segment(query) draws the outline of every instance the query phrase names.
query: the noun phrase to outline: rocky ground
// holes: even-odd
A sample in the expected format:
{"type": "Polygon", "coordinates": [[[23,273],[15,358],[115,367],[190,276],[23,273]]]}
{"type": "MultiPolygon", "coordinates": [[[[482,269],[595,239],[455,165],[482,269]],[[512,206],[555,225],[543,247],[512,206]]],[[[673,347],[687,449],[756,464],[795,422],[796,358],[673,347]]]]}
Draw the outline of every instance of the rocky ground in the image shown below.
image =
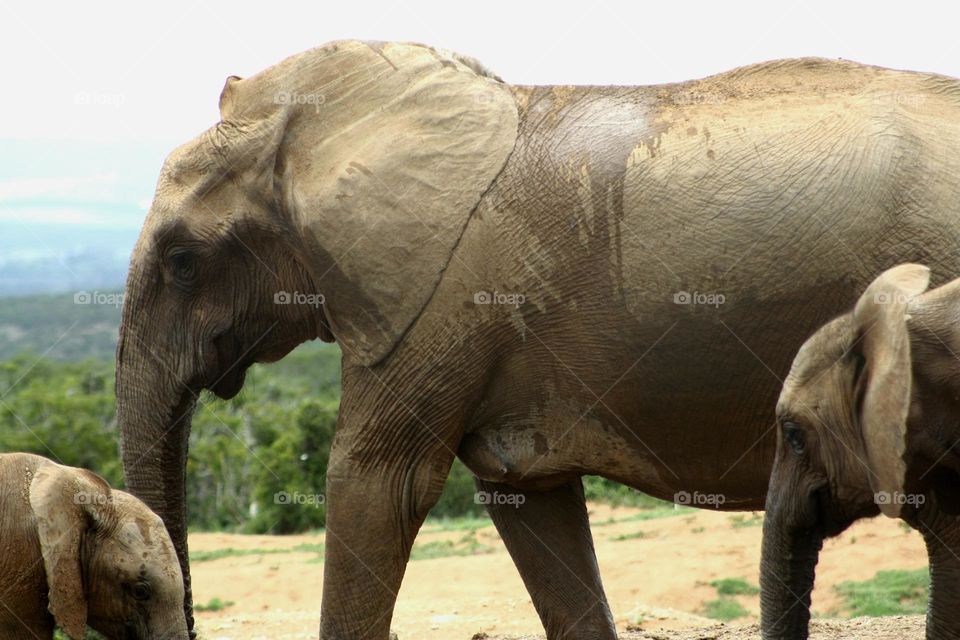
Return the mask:
{"type": "MultiPolygon", "coordinates": [[[[924,620],[922,616],[898,616],[885,618],[860,618],[849,620],[826,620],[814,621],[811,626],[810,640],[922,640],[924,636],[924,620]]],[[[669,631],[626,631],[620,633],[620,640],[760,640],[760,634],[758,625],[714,625],[704,628],[669,631]]],[[[543,640],[544,636],[491,636],[481,633],[473,636],[472,640],[543,640]]]]}

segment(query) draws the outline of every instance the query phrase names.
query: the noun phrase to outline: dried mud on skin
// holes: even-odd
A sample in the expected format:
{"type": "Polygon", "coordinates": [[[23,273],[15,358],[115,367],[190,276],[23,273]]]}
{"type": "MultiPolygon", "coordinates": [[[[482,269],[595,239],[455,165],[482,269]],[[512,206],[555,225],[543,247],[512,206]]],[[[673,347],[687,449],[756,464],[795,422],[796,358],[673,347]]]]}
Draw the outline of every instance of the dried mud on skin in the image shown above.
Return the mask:
{"type": "MultiPolygon", "coordinates": [[[[860,618],[849,620],[816,620],[811,623],[809,640],[924,640],[925,619],[921,616],[894,616],[881,618],[860,618]]],[[[619,640],[760,640],[760,631],[758,625],[740,626],[719,624],[708,628],[671,631],[628,631],[619,633],[619,640]]],[[[544,640],[542,636],[497,636],[480,633],[473,636],[472,640],[544,640]]]]}

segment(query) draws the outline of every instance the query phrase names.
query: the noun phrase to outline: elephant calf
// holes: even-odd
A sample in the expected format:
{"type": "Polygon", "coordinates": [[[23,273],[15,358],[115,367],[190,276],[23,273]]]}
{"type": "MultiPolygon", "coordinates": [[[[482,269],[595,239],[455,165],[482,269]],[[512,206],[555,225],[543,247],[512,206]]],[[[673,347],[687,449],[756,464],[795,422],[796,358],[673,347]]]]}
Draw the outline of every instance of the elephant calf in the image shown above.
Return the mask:
{"type": "Polygon", "coordinates": [[[774,639],[806,638],[815,566],[823,538],[839,534],[858,518],[882,514],[903,519],[922,533],[929,552],[931,591],[927,619],[927,638],[960,638],[960,531],[956,517],[960,512],[960,459],[955,448],[960,436],[960,279],[925,293],[930,278],[927,267],[906,263],[886,271],[870,284],[852,311],[823,326],[799,349],[777,404],[778,446],[768,492],[761,570],[763,638],[774,639]]]}
{"type": "Polygon", "coordinates": [[[162,521],[138,499],[122,491],[112,490],[102,478],[87,470],[63,466],[29,453],[0,454],[0,638],[7,640],[52,638],[55,624],[74,640],[83,639],[88,625],[111,639],[186,639],[188,632],[183,608],[184,588],[177,556],[162,521]]]}

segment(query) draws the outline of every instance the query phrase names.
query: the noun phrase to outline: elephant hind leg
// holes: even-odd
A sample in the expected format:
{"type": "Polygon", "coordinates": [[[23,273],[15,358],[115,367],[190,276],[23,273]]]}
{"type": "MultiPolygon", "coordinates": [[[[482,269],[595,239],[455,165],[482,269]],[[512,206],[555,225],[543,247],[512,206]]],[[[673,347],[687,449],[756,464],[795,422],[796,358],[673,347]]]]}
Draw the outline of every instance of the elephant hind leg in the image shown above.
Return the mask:
{"type": "Polygon", "coordinates": [[[495,525],[519,571],[545,629],[549,640],[616,640],[616,631],[600,578],[587,513],[581,479],[577,478],[569,483],[548,491],[533,491],[523,492],[501,483],[477,480],[477,486],[495,525]]]}

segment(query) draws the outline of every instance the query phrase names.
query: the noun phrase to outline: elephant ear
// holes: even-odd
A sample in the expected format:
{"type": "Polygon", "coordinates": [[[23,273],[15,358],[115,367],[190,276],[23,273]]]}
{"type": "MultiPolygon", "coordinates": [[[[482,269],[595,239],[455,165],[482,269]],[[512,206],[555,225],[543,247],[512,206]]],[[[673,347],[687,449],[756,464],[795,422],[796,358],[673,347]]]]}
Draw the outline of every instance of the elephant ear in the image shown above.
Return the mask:
{"type": "Polygon", "coordinates": [[[906,423],[911,401],[912,380],[910,343],[907,325],[907,310],[910,299],[924,292],[929,285],[929,268],[915,264],[903,264],[886,271],[875,279],[857,302],[854,312],[854,321],[860,336],[860,348],[864,361],[859,420],[866,451],[871,486],[874,492],[887,494],[891,499],[878,501],[882,512],[889,517],[899,517],[901,504],[893,496],[903,493],[906,467],[903,457],[906,445],[906,423]]]}
{"type": "Polygon", "coordinates": [[[517,105],[509,89],[472,60],[417,44],[340,42],[293,57],[249,79],[230,81],[221,100],[224,121],[256,117],[286,123],[275,176],[280,198],[304,234],[314,284],[325,297],[325,309],[333,332],[347,356],[370,366],[388,355],[428,302],[454,252],[474,209],[503,167],[515,144],[518,124],[517,105]],[[269,115],[272,109],[285,111],[284,119],[269,115]]]}
{"type": "Polygon", "coordinates": [[[48,463],[38,469],[31,483],[29,493],[30,504],[35,518],[48,587],[49,610],[56,622],[71,639],[82,640],[86,633],[87,606],[81,562],[81,546],[84,536],[101,525],[109,518],[113,508],[110,488],[102,478],[89,471],[48,463]]]}

